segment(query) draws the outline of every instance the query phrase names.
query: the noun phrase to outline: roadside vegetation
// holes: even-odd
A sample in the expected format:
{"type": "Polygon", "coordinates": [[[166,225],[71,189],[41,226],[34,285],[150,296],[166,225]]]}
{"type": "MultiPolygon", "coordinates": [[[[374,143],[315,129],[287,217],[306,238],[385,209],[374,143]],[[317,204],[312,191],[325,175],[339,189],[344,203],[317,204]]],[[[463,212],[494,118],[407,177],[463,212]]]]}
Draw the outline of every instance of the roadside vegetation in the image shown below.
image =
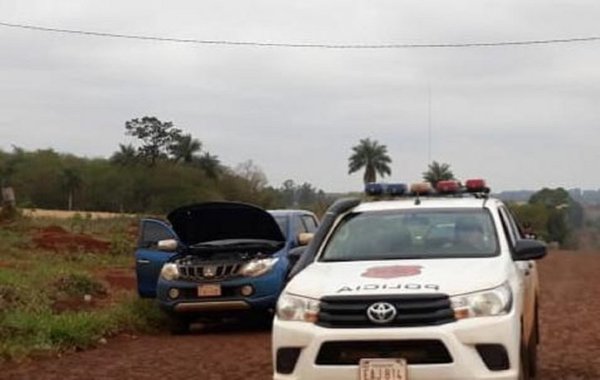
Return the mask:
{"type": "Polygon", "coordinates": [[[135,138],[135,144],[115,144],[117,149],[110,158],[88,158],[55,152],[51,149],[28,151],[15,146],[11,151],[0,151],[0,189],[14,189],[17,208],[31,208],[164,214],[174,208],[188,203],[219,200],[233,200],[251,203],[267,208],[279,208],[290,207],[310,209],[318,213],[324,211],[332,199],[309,183],[296,183],[291,179],[276,187],[268,185],[267,179],[260,167],[250,160],[231,167],[222,164],[217,156],[205,148],[201,141],[186,133],[169,122],[164,122],[154,117],[145,117],[125,122],[125,135],[135,138]]]}
{"type": "Polygon", "coordinates": [[[137,219],[131,218],[94,220],[83,217],[68,219],[33,219],[20,217],[10,222],[3,222],[0,226],[0,360],[10,360],[35,355],[77,350],[101,344],[109,337],[122,332],[135,333],[157,331],[163,324],[162,316],[152,301],[138,299],[134,289],[135,282],[132,255],[137,219]]]}

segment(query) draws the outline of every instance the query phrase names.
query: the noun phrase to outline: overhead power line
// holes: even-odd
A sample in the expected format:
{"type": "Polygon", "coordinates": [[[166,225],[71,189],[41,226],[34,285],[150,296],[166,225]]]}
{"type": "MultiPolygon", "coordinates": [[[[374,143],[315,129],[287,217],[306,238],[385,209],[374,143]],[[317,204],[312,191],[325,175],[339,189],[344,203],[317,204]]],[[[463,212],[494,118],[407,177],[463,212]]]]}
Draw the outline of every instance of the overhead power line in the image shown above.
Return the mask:
{"type": "Polygon", "coordinates": [[[487,42],[455,43],[392,43],[370,44],[344,44],[310,43],[268,42],[232,40],[214,40],[137,35],[71,29],[55,28],[32,25],[0,22],[0,26],[11,28],[25,29],[37,31],[100,37],[166,42],[206,45],[221,45],[238,46],[288,48],[338,49],[398,49],[421,48],[466,48],[489,47],[523,46],[557,44],[575,43],[600,41],[600,36],[595,36],[549,39],[522,40],[487,42]]]}

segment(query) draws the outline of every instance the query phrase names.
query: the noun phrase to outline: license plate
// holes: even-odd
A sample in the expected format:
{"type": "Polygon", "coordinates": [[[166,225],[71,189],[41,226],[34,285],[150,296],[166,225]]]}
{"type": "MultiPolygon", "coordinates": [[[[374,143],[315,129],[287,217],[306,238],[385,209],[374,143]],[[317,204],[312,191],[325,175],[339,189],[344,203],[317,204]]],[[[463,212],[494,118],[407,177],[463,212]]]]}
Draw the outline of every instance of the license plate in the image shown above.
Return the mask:
{"type": "Polygon", "coordinates": [[[199,297],[214,297],[221,296],[222,292],[221,291],[221,286],[218,284],[208,284],[206,285],[199,285],[197,291],[197,293],[199,297]]]}
{"type": "Polygon", "coordinates": [[[361,359],[359,363],[360,380],[407,380],[407,364],[405,359],[361,359]]]}

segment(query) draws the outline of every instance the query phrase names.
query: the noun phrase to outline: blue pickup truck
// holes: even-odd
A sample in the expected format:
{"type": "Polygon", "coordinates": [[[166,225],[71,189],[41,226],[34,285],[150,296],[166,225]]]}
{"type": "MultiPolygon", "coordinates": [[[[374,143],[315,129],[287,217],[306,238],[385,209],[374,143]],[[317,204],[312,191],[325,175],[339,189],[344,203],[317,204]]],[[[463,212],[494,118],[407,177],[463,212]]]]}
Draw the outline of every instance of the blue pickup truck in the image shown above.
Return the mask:
{"type": "Polygon", "coordinates": [[[139,295],[146,298],[157,298],[159,305],[168,315],[171,333],[186,333],[191,322],[198,319],[211,320],[241,315],[270,319],[278,297],[285,284],[287,276],[296,257],[289,253],[309,242],[319,223],[314,214],[304,210],[275,210],[267,211],[252,205],[234,202],[211,202],[180,207],[167,215],[168,222],[155,219],[145,219],[141,221],[139,240],[135,254],[137,282],[139,295]]]}

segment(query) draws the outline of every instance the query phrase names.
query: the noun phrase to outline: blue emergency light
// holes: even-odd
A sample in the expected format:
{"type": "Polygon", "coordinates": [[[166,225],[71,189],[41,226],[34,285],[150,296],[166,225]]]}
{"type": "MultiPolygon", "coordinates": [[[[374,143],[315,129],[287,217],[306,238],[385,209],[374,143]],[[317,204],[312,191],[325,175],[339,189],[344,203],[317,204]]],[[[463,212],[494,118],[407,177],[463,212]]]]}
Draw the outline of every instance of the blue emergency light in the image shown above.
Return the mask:
{"type": "Polygon", "coordinates": [[[371,182],[365,185],[365,193],[370,196],[380,196],[384,195],[395,196],[401,196],[407,193],[407,185],[400,183],[387,184],[371,182]]]}

